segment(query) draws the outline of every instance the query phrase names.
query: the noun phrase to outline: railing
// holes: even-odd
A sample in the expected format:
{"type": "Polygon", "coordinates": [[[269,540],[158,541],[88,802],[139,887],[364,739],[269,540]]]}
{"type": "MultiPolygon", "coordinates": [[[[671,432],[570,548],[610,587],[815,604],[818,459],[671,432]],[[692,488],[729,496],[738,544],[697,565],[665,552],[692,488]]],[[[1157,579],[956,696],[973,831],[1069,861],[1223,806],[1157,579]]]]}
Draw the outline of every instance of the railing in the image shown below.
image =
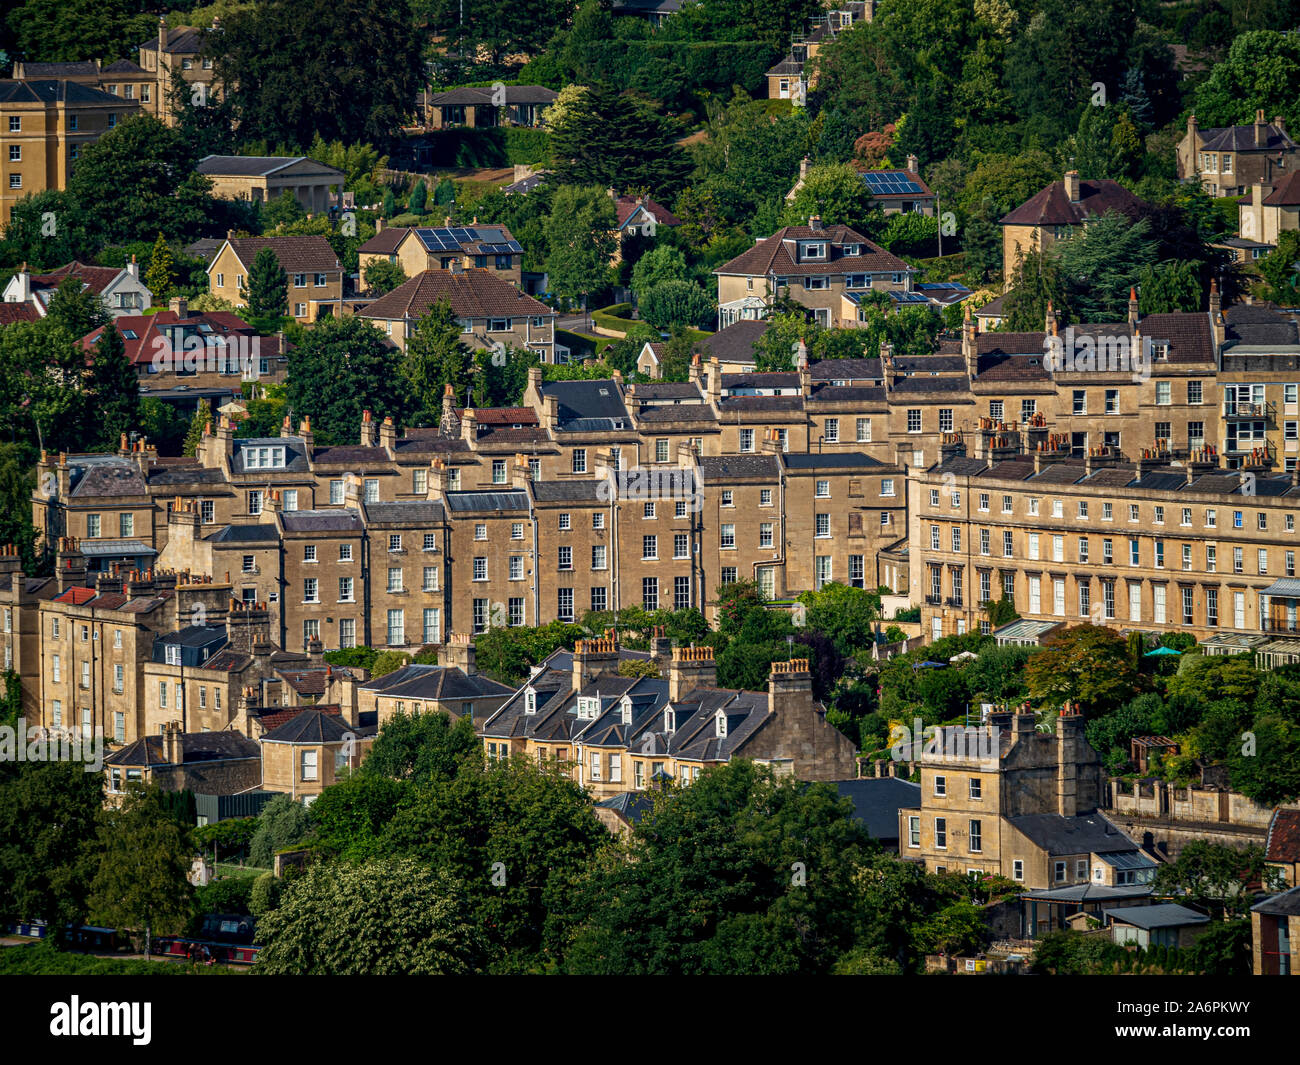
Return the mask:
{"type": "Polygon", "coordinates": [[[1294,620],[1264,618],[1261,623],[1262,632],[1269,633],[1295,635],[1300,633],[1300,619],[1294,620]]]}
{"type": "Polygon", "coordinates": [[[1223,407],[1223,417],[1228,418],[1261,419],[1272,421],[1276,412],[1274,404],[1269,402],[1259,403],[1242,402],[1224,398],[1223,407]]]}

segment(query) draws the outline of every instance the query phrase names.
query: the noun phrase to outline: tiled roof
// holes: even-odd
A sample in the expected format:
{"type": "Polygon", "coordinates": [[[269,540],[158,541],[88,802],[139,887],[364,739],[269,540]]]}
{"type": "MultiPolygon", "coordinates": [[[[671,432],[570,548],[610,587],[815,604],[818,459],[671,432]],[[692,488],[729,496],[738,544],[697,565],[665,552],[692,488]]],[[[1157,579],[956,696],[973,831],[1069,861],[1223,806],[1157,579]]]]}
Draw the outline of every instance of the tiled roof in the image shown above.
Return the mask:
{"type": "MultiPolygon", "coordinates": [[[[480,426],[490,425],[507,426],[518,425],[522,426],[539,425],[537,412],[532,407],[497,407],[495,408],[473,408],[475,418],[480,426]]],[[[466,411],[461,409],[458,414],[463,417],[466,411]]]]}
{"type": "Polygon", "coordinates": [[[731,478],[745,478],[749,477],[776,478],[779,472],[778,461],[774,454],[744,454],[740,455],[706,456],[699,459],[700,475],[707,481],[724,481],[731,478]]]}
{"type": "Polygon", "coordinates": [[[649,197],[645,197],[639,202],[635,197],[623,195],[616,198],[615,203],[618,228],[622,228],[639,208],[643,208],[648,213],[652,215],[657,223],[663,225],[671,227],[680,225],[681,221],[666,208],[649,197]]]}
{"type": "Polygon", "coordinates": [[[553,316],[556,312],[490,271],[479,269],[469,269],[459,273],[443,270],[427,270],[409,279],[387,294],[371,302],[358,315],[362,317],[396,320],[420,318],[441,299],[447,299],[455,316],[464,319],[498,317],[553,316]]]}
{"type": "Polygon", "coordinates": [[[342,172],[305,156],[247,156],[207,155],[196,164],[195,169],[199,174],[230,176],[269,176],[295,163],[308,162],[324,170],[330,170],[342,176],[342,172]]]}
{"type": "Polygon", "coordinates": [[[1079,181],[1079,201],[1071,203],[1067,194],[1064,181],[1053,182],[1001,219],[1002,225],[1037,226],[1077,225],[1090,218],[1112,211],[1131,216],[1146,205],[1124,186],[1110,179],[1079,181]]]}
{"type": "Polygon", "coordinates": [[[1292,171],[1280,180],[1271,193],[1262,200],[1263,204],[1269,206],[1293,206],[1300,205],[1300,171],[1292,171]]]}
{"type": "Polygon", "coordinates": [[[1265,860],[1291,863],[1300,862],[1300,809],[1289,809],[1279,808],[1274,811],[1269,827],[1265,850],[1265,860]]]}
{"type": "Polygon", "coordinates": [[[722,361],[754,361],[753,345],[767,332],[771,324],[768,320],[741,319],[708,337],[696,343],[696,350],[700,351],[705,361],[711,356],[716,356],[722,361]]]}
{"type": "Polygon", "coordinates": [[[30,303],[0,302],[0,327],[21,321],[32,322],[39,319],[39,311],[30,303]]]}
{"type": "MultiPolygon", "coordinates": [[[[176,27],[165,30],[163,50],[165,54],[186,54],[197,53],[201,46],[204,30],[192,27],[176,27]]],[[[140,49],[147,51],[158,51],[158,40],[156,35],[141,44],[140,49]]]]}
{"type": "Polygon", "coordinates": [[[364,527],[356,511],[349,509],[329,509],[327,510],[311,510],[285,511],[280,514],[286,532],[359,532],[364,527]]]}
{"type": "Polygon", "coordinates": [[[137,103],[92,87],[67,80],[0,80],[0,103],[78,104],[103,105],[112,104],[129,113],[134,112],[138,107],[137,103]]]}
{"type": "MultiPolygon", "coordinates": [[[[260,758],[260,750],[256,742],[236,732],[223,730],[214,732],[181,733],[182,765],[224,760],[248,760],[260,758]]],[[[169,764],[165,759],[162,735],[151,735],[140,738],[106,757],[105,763],[112,766],[157,766],[169,764]]]]}
{"type": "Polygon", "coordinates": [[[74,478],[71,493],[72,497],[125,497],[147,495],[145,480],[138,467],[132,462],[123,459],[116,462],[98,462],[79,468],[82,472],[74,478]]]}
{"type": "Polygon", "coordinates": [[[389,255],[395,253],[397,247],[411,230],[405,227],[387,227],[377,233],[358,248],[358,254],[376,254],[389,255]]]}
{"type": "Polygon", "coordinates": [[[312,455],[312,464],[354,464],[385,463],[389,460],[387,452],[383,447],[358,445],[339,445],[314,449],[312,455]]]}
{"type": "Polygon", "coordinates": [[[816,231],[806,226],[784,227],[713,272],[719,274],[760,276],[774,273],[778,276],[873,272],[905,272],[911,269],[906,263],[848,227],[839,225],[816,231]],[[847,243],[860,245],[866,251],[862,255],[850,257],[840,255],[827,261],[817,262],[795,262],[788,242],[822,238],[835,246],[847,243]]]}
{"type": "Polygon", "coordinates": [[[123,272],[119,268],[94,266],[74,261],[45,274],[33,275],[31,279],[32,288],[57,288],[66,278],[75,277],[82,281],[90,291],[100,294],[123,272]]]}
{"type": "Polygon", "coordinates": [[[239,259],[247,269],[251,267],[258,253],[264,248],[270,248],[275,254],[282,268],[289,274],[308,272],[339,272],[342,268],[335,253],[324,236],[316,235],[296,235],[291,236],[233,238],[228,240],[239,259]]]}
{"type": "Polygon", "coordinates": [[[355,735],[356,731],[336,712],[332,713],[322,707],[311,707],[296,715],[284,724],[270,730],[262,738],[262,742],[279,742],[313,744],[339,742],[349,735],[355,735]]]}

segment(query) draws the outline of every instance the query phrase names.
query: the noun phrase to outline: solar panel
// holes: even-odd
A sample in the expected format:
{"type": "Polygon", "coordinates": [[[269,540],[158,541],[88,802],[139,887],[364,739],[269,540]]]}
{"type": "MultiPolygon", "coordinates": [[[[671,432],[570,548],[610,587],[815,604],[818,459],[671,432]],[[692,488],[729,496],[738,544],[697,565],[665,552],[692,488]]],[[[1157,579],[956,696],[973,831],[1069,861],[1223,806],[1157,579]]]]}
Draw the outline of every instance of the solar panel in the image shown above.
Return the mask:
{"type": "Polygon", "coordinates": [[[900,171],[869,171],[863,174],[863,179],[873,193],[877,195],[892,195],[921,194],[923,190],[917,183],[907,176],[906,172],[900,171]]]}

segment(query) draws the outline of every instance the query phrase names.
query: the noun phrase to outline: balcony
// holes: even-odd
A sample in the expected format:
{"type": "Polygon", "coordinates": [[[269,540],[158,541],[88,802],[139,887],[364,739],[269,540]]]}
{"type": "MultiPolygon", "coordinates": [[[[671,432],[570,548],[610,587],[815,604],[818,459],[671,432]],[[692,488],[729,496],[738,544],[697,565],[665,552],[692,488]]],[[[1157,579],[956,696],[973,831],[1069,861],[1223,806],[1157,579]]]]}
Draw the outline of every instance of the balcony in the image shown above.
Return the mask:
{"type": "Polygon", "coordinates": [[[936,606],[942,605],[943,601],[943,597],[938,595],[927,595],[924,599],[925,603],[929,605],[936,606]]]}
{"type": "Polygon", "coordinates": [[[964,605],[964,601],[962,597],[949,597],[944,600],[944,605],[956,608],[962,608],[964,605]]]}
{"type": "Polygon", "coordinates": [[[1223,403],[1223,416],[1225,420],[1264,420],[1270,422],[1274,421],[1276,412],[1274,404],[1269,402],[1259,403],[1244,402],[1225,399],[1223,403]]]}

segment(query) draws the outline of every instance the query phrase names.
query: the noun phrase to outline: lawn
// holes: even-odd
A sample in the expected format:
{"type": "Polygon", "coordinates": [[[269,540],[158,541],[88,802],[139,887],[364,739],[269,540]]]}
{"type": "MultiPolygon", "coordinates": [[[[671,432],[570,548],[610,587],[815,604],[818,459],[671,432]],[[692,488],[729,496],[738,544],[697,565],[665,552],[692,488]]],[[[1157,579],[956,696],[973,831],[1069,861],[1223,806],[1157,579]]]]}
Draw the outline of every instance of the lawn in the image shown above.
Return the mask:
{"type": "Polygon", "coordinates": [[[15,946],[0,949],[0,976],[13,975],[164,975],[210,974],[231,971],[225,966],[193,966],[178,962],[106,958],[88,954],[58,951],[50,943],[40,942],[29,946],[15,946]]]}

